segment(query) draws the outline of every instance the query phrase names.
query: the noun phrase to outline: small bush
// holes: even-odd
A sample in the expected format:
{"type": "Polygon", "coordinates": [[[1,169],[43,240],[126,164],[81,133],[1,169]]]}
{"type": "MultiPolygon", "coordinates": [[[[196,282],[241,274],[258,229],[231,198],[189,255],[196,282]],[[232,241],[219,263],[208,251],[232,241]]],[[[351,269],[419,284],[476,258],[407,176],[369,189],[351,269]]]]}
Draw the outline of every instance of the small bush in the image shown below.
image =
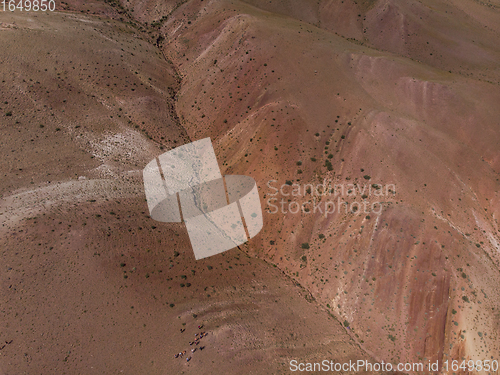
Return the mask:
{"type": "Polygon", "coordinates": [[[310,248],[309,243],[302,243],[301,247],[303,248],[301,249],[308,249],[310,248]]]}

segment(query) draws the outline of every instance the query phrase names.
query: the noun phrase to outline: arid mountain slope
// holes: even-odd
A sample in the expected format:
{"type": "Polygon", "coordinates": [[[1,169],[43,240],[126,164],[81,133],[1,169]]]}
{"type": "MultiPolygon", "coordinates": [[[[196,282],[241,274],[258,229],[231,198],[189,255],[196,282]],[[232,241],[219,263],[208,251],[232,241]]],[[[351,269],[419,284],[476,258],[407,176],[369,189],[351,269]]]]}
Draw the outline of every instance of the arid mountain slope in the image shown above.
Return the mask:
{"type": "MultiPolygon", "coordinates": [[[[123,181],[123,185],[103,187],[104,199],[124,199],[112,206],[105,225],[93,218],[84,237],[100,233],[95,242],[78,242],[102,269],[115,264],[116,288],[121,291],[136,274],[159,274],[156,264],[176,266],[173,250],[189,257],[182,228],[134,217],[134,213],[147,211],[140,197],[140,168],[155,154],[190,140],[211,136],[224,173],[249,175],[257,179],[265,213],[264,230],[243,249],[251,259],[235,250],[210,260],[223,267],[225,260],[234,268],[243,257],[249,263],[233,276],[220,276],[223,290],[218,304],[233,298],[239,300],[237,334],[221,336],[221,352],[228,356],[247,341],[244,332],[252,331],[255,350],[226,364],[229,368],[245,362],[249,369],[275,372],[293,358],[323,358],[340,349],[337,357],[402,362],[499,359],[500,285],[500,159],[498,49],[500,19],[496,3],[450,2],[276,2],[198,1],[180,2],[125,2],[113,9],[95,2],[95,8],[118,19],[142,21],[143,36],[159,45],[181,79],[179,87],[174,69],[152,50],[150,58],[129,62],[127,73],[137,79],[119,87],[125,91],[148,81],[152,72],[165,74],[157,100],[166,100],[163,112],[150,111],[140,98],[123,100],[121,91],[110,93],[110,98],[119,97],[106,115],[125,122],[118,127],[113,123],[83,134],[84,144],[62,125],[67,143],[91,156],[77,158],[53,179],[67,183],[74,174],[123,181]],[[289,301],[263,297],[263,306],[272,309],[258,320],[269,327],[245,326],[250,288],[232,295],[232,284],[253,280],[260,274],[276,288],[293,279],[310,291],[318,304],[308,305],[300,298],[289,301]],[[334,352],[313,334],[291,344],[280,335],[272,337],[270,344],[260,344],[275,322],[269,318],[279,311],[306,333],[312,325],[342,336],[334,352]],[[254,359],[281,345],[292,347],[270,370],[265,360],[257,368],[254,359]],[[336,185],[341,196],[320,194],[313,185],[310,191],[305,185],[325,182],[336,185]],[[122,251],[129,244],[144,246],[159,258],[153,260],[134,248],[122,251]],[[335,318],[315,322],[315,309],[327,309],[335,318]],[[167,255],[160,242],[175,239],[180,239],[167,255]],[[271,274],[261,260],[275,264],[284,274],[271,274]],[[119,210],[118,217],[132,216],[131,221],[110,226],[119,210]],[[136,234],[155,225],[146,240],[136,234]],[[308,342],[315,344],[304,354],[297,349],[308,342]],[[324,214],[329,201],[336,205],[335,212],[324,214]],[[111,153],[104,151],[109,143],[121,145],[111,153]],[[116,134],[126,134],[127,143],[116,139],[116,134]],[[110,128],[108,136],[91,134],[110,128]],[[173,120],[163,129],[162,116],[173,120]],[[127,149],[134,157],[123,163],[127,149]],[[121,263],[137,268],[121,270],[121,263]],[[104,258],[96,249],[108,249],[104,258]],[[305,318],[303,327],[297,316],[305,318]],[[138,141],[129,147],[130,138],[138,141]]],[[[34,173],[24,173],[28,165],[15,168],[26,148],[14,148],[6,172],[3,207],[9,229],[5,246],[31,249],[36,237],[18,241],[20,226],[12,222],[20,204],[12,190],[27,187],[33,174],[41,188],[45,178],[41,164],[34,173]]],[[[208,289],[198,296],[181,293],[161,300],[178,307],[185,295],[188,302],[166,317],[170,319],[206,309],[214,303],[203,298],[208,289]]],[[[17,99],[25,75],[2,90],[17,99]]],[[[121,41],[125,56],[135,60],[138,43],[121,41]]],[[[219,325],[212,315],[209,319],[220,332],[235,329],[231,320],[219,325]]],[[[77,220],[97,214],[85,197],[79,210],[90,213],[77,220]]],[[[93,77],[85,69],[100,69],[93,62],[75,77],[84,81],[93,77]]],[[[18,142],[31,142],[14,134],[11,126],[5,136],[18,142]]],[[[13,114],[4,118],[14,127],[16,108],[1,107],[13,114]]],[[[157,282],[183,282],[180,273],[157,282]]],[[[201,274],[199,288],[209,287],[206,274],[201,274]]],[[[110,68],[102,72],[103,85],[118,83],[104,79],[110,68]]],[[[45,246],[50,249],[54,236],[49,232],[45,246]]],[[[35,231],[27,220],[21,230],[35,231]]],[[[188,258],[178,263],[189,272],[188,258]]],[[[291,285],[282,295],[298,293],[291,285]]],[[[69,279],[79,280],[79,268],[69,279]]],[[[85,12],[82,3],[70,5],[85,12]]],[[[94,296],[104,282],[96,283],[94,296]]],[[[147,288],[141,281],[134,288],[147,288]]],[[[101,101],[107,89],[102,85],[101,101]]]]}
{"type": "MultiPolygon", "coordinates": [[[[156,223],[148,216],[142,183],[142,169],[154,156],[190,140],[173,111],[179,83],[175,69],[154,46],[145,41],[142,34],[128,25],[78,14],[66,13],[18,15],[0,14],[0,43],[2,50],[13,52],[1,56],[0,111],[1,150],[0,221],[1,288],[0,297],[0,374],[162,374],[197,373],[272,374],[287,372],[289,360],[316,361],[327,358],[341,363],[369,357],[349,336],[336,318],[288,276],[262,260],[249,257],[237,249],[202,261],[195,261],[184,226],[156,223]],[[192,360],[174,358],[174,354],[193,348],[189,344],[199,332],[198,324],[209,334],[200,343],[205,348],[192,354],[192,360]]],[[[94,9],[104,9],[113,15],[113,9],[97,4],[94,9]]]]}
{"type": "MultiPolygon", "coordinates": [[[[395,185],[395,193],[366,197],[369,202],[385,201],[383,212],[364,214],[284,213],[268,214],[260,241],[249,248],[249,253],[272,261],[309,289],[341,319],[350,322],[350,333],[369,352],[382,359],[400,361],[498,357],[499,281],[499,161],[498,104],[500,93],[493,69],[487,81],[444,69],[439,57],[479,72],[499,60],[495,45],[482,45],[492,59],[453,50],[439,49],[440,56],[426,59],[410,54],[413,60],[352,43],[331,32],[237,2],[198,3],[188,1],[167,18],[160,30],[165,34],[164,51],[179,69],[183,82],[176,107],[183,126],[192,138],[213,137],[227,172],[249,174],[258,179],[265,207],[274,210],[266,201],[274,194],[267,181],[277,180],[274,186],[290,183],[320,183],[325,179],[346,186],[357,182],[357,191],[367,185],[395,185]]],[[[430,10],[427,27],[454,31],[432,19],[445,16],[438,10],[430,10]]],[[[300,203],[321,198],[302,193],[300,197],[278,195],[289,209],[289,199],[300,203]]],[[[476,20],[460,24],[471,29],[477,39],[485,41],[485,33],[474,30],[476,20]]],[[[363,200],[362,193],[341,197],[350,203],[363,200]]]]}
{"type": "Polygon", "coordinates": [[[293,0],[284,1],[248,0],[244,2],[275,14],[280,14],[309,23],[320,28],[332,31],[353,41],[381,50],[390,52],[424,62],[431,66],[456,73],[498,83],[500,79],[498,63],[499,54],[500,10],[500,3],[496,1],[481,2],[468,0],[458,0],[436,1],[432,0],[416,1],[404,1],[382,0],[373,1],[343,0],[304,1],[293,0]]]}

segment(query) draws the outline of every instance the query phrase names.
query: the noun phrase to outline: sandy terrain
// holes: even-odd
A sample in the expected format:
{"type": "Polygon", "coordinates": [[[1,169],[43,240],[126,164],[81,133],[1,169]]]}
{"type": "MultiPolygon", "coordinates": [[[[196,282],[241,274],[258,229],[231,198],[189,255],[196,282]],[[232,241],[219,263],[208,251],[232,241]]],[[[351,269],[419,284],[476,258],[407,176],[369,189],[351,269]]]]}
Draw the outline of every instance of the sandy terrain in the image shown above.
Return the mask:
{"type": "Polygon", "coordinates": [[[0,202],[2,274],[0,343],[0,374],[105,374],[242,373],[285,373],[290,359],[347,361],[365,357],[363,350],[349,337],[340,323],[305,290],[278,269],[263,261],[249,257],[237,249],[203,261],[195,261],[184,227],[156,223],[149,218],[142,185],[142,167],[154,156],[189,139],[174,117],[172,97],[178,87],[175,71],[156,50],[125,26],[81,15],[56,14],[27,17],[2,15],[2,25],[12,25],[3,41],[5,49],[17,44],[20,54],[3,56],[2,95],[2,182],[0,202]],[[199,325],[209,334],[201,341],[204,348],[192,354],[192,360],[175,359],[174,354],[189,348],[199,325]],[[103,46],[91,54],[83,45],[92,39],[103,46]]]}
{"type": "Polygon", "coordinates": [[[2,271],[2,323],[0,341],[10,342],[0,352],[0,370],[4,373],[128,373],[133,374],[222,373],[289,374],[288,361],[368,359],[395,362],[500,359],[500,180],[499,4],[457,0],[441,2],[347,1],[221,1],[151,2],[96,3],[67,2],[64,8],[75,12],[32,16],[0,14],[2,50],[16,51],[1,57],[0,122],[2,157],[0,191],[2,271]],[[141,168],[153,157],[174,146],[211,136],[223,173],[251,175],[258,182],[264,214],[264,229],[248,245],[202,261],[194,261],[184,227],[151,221],[142,192],[141,168]],[[346,187],[341,201],[358,204],[357,212],[312,213],[312,205],[338,199],[303,190],[298,196],[285,195],[294,185],[319,184],[325,181],[346,187]],[[173,355],[189,348],[200,324],[209,334],[188,362],[173,355]],[[362,202],[383,203],[381,211],[361,212],[362,202]],[[284,199],[285,212],[274,213],[269,198],[284,199]],[[309,212],[290,213],[291,201],[311,207],[309,212]],[[276,195],[270,186],[283,186],[285,191],[276,195]]]}

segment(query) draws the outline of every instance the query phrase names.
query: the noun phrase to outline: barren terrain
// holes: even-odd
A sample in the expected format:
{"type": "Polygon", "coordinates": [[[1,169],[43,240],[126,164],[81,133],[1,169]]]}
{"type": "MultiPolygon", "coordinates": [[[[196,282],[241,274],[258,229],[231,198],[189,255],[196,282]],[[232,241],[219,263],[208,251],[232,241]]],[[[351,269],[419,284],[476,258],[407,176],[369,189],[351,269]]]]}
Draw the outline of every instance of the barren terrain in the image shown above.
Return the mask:
{"type": "Polygon", "coordinates": [[[288,361],[357,360],[425,363],[438,360],[500,360],[500,192],[500,70],[500,4],[457,0],[441,2],[347,1],[219,1],[67,2],[55,14],[0,13],[0,42],[5,53],[0,58],[0,146],[2,154],[0,189],[0,252],[3,259],[0,326],[0,373],[125,373],[132,374],[223,373],[260,374],[289,373],[288,361]],[[149,218],[142,186],[142,169],[152,158],[169,149],[205,137],[211,137],[223,173],[251,175],[258,183],[264,215],[264,230],[242,248],[195,262],[184,226],[154,222],[149,218]],[[357,211],[314,212],[314,204],[338,203],[336,197],[305,189],[293,197],[292,187],[326,182],[346,188],[341,198],[357,211]],[[189,362],[173,355],[189,348],[200,324],[208,334],[189,362]],[[381,211],[362,212],[363,202],[381,203],[381,211]],[[308,205],[310,210],[291,213],[291,202],[308,205]],[[270,198],[285,200],[275,213],[270,198]]]}

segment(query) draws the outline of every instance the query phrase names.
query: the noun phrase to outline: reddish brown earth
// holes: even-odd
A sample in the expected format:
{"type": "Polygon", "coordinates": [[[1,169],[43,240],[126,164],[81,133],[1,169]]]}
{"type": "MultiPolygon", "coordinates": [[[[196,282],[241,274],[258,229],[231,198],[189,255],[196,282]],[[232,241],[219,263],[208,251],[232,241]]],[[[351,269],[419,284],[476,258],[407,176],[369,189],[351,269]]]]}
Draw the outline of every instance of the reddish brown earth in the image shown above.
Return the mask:
{"type": "Polygon", "coordinates": [[[6,373],[87,373],[92,366],[96,373],[234,373],[289,373],[288,361],[369,359],[373,361],[410,362],[500,359],[500,225],[499,4],[456,0],[443,2],[343,1],[299,2],[221,1],[94,3],[69,3],[66,8],[115,18],[115,22],[69,12],[33,17],[0,15],[3,50],[15,48],[19,53],[2,57],[1,109],[2,193],[2,321],[0,340],[14,341],[1,350],[0,370],[6,373]],[[194,261],[183,226],[157,223],[147,217],[140,172],[148,161],[165,150],[207,136],[212,138],[223,173],[251,175],[258,182],[264,214],[264,230],[244,247],[201,261],[194,261]],[[274,213],[269,198],[338,203],[336,197],[303,193],[299,197],[274,195],[271,186],[317,184],[326,180],[353,190],[340,200],[362,203],[363,186],[382,185],[365,198],[369,203],[384,202],[381,213],[274,213]],[[194,353],[192,362],[172,358],[193,336],[200,321],[208,332],[206,350],[194,353]],[[161,54],[149,41],[160,44],[161,54]]]}
{"type": "Polygon", "coordinates": [[[154,47],[143,40],[140,34],[127,26],[82,15],[50,14],[31,18],[2,14],[2,49],[17,48],[21,53],[3,57],[1,146],[3,155],[0,215],[2,269],[1,278],[0,374],[73,374],[80,373],[173,374],[185,372],[222,373],[286,373],[289,360],[318,361],[325,359],[347,362],[366,356],[333,315],[292,279],[262,260],[250,257],[237,249],[200,261],[195,261],[184,226],[160,224],[149,219],[142,186],[142,169],[150,158],[189,140],[184,129],[178,125],[172,97],[179,88],[175,70],[154,47]],[[206,348],[193,353],[191,362],[174,358],[174,354],[187,349],[201,323],[208,334],[200,343],[206,348]]]}

